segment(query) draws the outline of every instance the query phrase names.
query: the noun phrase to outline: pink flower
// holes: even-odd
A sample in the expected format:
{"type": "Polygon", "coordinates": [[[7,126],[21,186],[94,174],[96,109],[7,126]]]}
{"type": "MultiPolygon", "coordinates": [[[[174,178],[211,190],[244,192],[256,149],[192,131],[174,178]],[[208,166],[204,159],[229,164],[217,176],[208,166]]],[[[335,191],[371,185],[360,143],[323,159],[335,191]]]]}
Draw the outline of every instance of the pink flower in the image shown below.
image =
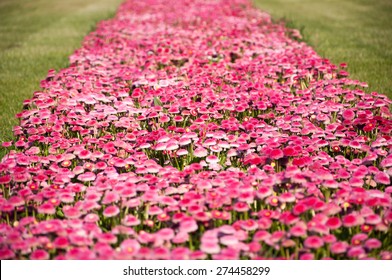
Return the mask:
{"type": "MultiPolygon", "coordinates": [[[[173,249],[172,248],[171,255],[171,259],[176,260],[184,260],[189,259],[189,255],[191,251],[188,248],[184,247],[178,247],[173,249]]],[[[198,257],[196,257],[196,255],[201,253],[200,251],[196,251],[194,257],[191,258],[194,259],[198,259],[198,257]]],[[[201,255],[205,255],[203,252],[201,255]]]]}
{"type": "Polygon", "coordinates": [[[54,247],[60,249],[64,249],[68,247],[69,245],[69,243],[68,238],[60,236],[56,238],[53,243],[54,247]]]}
{"type": "Polygon", "coordinates": [[[120,196],[115,192],[106,192],[106,193],[102,201],[102,204],[106,204],[105,205],[113,203],[119,200],[120,196]]]}
{"type": "Polygon", "coordinates": [[[333,254],[341,254],[346,252],[349,246],[348,246],[347,242],[343,242],[337,241],[339,242],[335,242],[331,245],[330,249],[333,254]]]}
{"type": "Polygon", "coordinates": [[[49,259],[49,255],[47,251],[40,249],[38,249],[34,251],[30,254],[30,259],[35,260],[45,260],[49,259]]]}
{"type": "Polygon", "coordinates": [[[23,198],[18,196],[14,196],[10,197],[8,201],[12,206],[16,207],[21,206],[25,204],[25,202],[23,198]]]}
{"type": "Polygon", "coordinates": [[[82,150],[78,153],[78,157],[81,159],[89,159],[91,156],[91,152],[87,150],[82,150]]]}
{"type": "Polygon", "coordinates": [[[324,242],[320,237],[316,236],[309,236],[309,237],[305,239],[304,243],[305,247],[312,248],[312,249],[316,249],[322,247],[324,244],[324,242]]]}
{"type": "Polygon", "coordinates": [[[184,243],[188,241],[189,239],[189,234],[186,232],[181,231],[175,235],[175,236],[172,240],[173,243],[176,244],[184,243]]]}
{"type": "Polygon", "coordinates": [[[347,256],[351,258],[362,258],[366,256],[365,251],[361,246],[355,246],[350,248],[347,253],[347,256]]]}
{"type": "Polygon", "coordinates": [[[373,238],[371,238],[367,240],[366,241],[364,245],[365,248],[372,249],[377,249],[381,247],[382,245],[382,244],[379,239],[373,238]]]}
{"type": "Polygon", "coordinates": [[[180,231],[187,232],[187,233],[196,231],[198,228],[196,221],[192,218],[184,218],[180,223],[180,231]]]}
{"type": "Polygon", "coordinates": [[[136,217],[132,215],[126,215],[123,220],[122,223],[123,225],[128,226],[135,226],[140,224],[140,220],[136,217]]]}
{"type": "Polygon", "coordinates": [[[214,242],[202,242],[200,246],[201,251],[202,251],[208,254],[215,254],[219,253],[221,249],[218,243],[214,242]]]}
{"type": "Polygon", "coordinates": [[[270,156],[273,159],[279,159],[283,157],[284,155],[283,151],[279,149],[275,149],[271,151],[270,156]]]}
{"type": "Polygon", "coordinates": [[[117,216],[120,212],[120,210],[117,206],[111,205],[112,206],[108,206],[103,212],[103,215],[108,218],[111,217],[117,216]]]}
{"type": "Polygon", "coordinates": [[[188,151],[184,149],[180,149],[175,153],[179,156],[187,155],[188,153],[188,151]]]}
{"type": "Polygon", "coordinates": [[[66,217],[69,219],[77,219],[83,214],[77,208],[69,206],[66,206],[62,209],[65,216],[66,217]]]}
{"type": "Polygon", "coordinates": [[[305,253],[301,255],[299,259],[302,260],[314,260],[314,254],[310,253],[305,253]]]}
{"type": "Polygon", "coordinates": [[[285,157],[286,156],[288,157],[297,155],[297,154],[296,150],[292,147],[286,147],[283,149],[283,153],[285,157]]]}
{"type": "Polygon", "coordinates": [[[242,228],[247,231],[252,231],[257,229],[258,227],[258,225],[256,221],[249,219],[247,220],[245,220],[240,223],[241,228],[242,228]]]}
{"type": "Polygon", "coordinates": [[[11,176],[9,175],[3,175],[5,176],[0,176],[0,184],[5,185],[3,184],[7,184],[11,182],[11,176]]]}
{"type": "Polygon", "coordinates": [[[345,110],[342,115],[344,116],[342,117],[346,120],[353,120],[355,118],[355,114],[353,110],[349,109],[347,110],[345,110]]]}
{"type": "Polygon", "coordinates": [[[120,246],[121,250],[127,254],[127,255],[132,256],[136,255],[140,249],[141,247],[139,243],[136,240],[132,239],[127,239],[123,241],[120,246]]]}
{"type": "Polygon", "coordinates": [[[174,232],[174,230],[170,228],[162,228],[164,229],[160,229],[156,234],[158,238],[164,240],[168,240],[166,241],[173,239],[175,235],[174,232]]]}
{"type": "Polygon", "coordinates": [[[334,229],[332,230],[340,228],[342,224],[341,220],[337,217],[332,217],[327,220],[326,225],[329,229],[334,229]]]}
{"type": "Polygon", "coordinates": [[[261,199],[265,198],[271,195],[272,193],[272,192],[271,188],[267,187],[261,187],[257,190],[256,194],[258,198],[259,197],[261,199]]]}
{"type": "Polygon", "coordinates": [[[156,259],[166,260],[170,258],[170,254],[169,249],[162,247],[158,247],[160,248],[154,248],[153,251],[152,256],[155,260],[156,259]]]}
{"type": "Polygon", "coordinates": [[[382,222],[382,220],[380,216],[376,214],[371,214],[367,216],[366,215],[365,221],[366,219],[366,223],[372,225],[376,225],[382,222]]]}
{"type": "Polygon", "coordinates": [[[297,215],[299,215],[304,212],[308,210],[307,209],[306,205],[302,203],[299,203],[295,205],[293,209],[293,213],[297,215]]]}
{"type": "Polygon", "coordinates": [[[0,248],[0,259],[4,259],[3,260],[7,259],[11,259],[15,257],[15,253],[11,250],[7,248],[0,248]]]}
{"type": "Polygon", "coordinates": [[[230,235],[226,235],[220,238],[220,243],[223,244],[227,246],[235,246],[237,245],[239,241],[237,240],[239,239],[234,236],[230,235]]]}
{"type": "Polygon", "coordinates": [[[282,202],[286,203],[290,203],[295,202],[296,198],[295,197],[292,193],[288,192],[286,192],[284,193],[279,196],[279,200],[282,202]]]}
{"type": "Polygon", "coordinates": [[[237,202],[236,204],[235,202],[233,209],[238,212],[245,212],[249,210],[249,207],[247,203],[241,202],[237,202]]]}
{"type": "Polygon", "coordinates": [[[344,216],[342,220],[344,226],[347,227],[352,227],[358,225],[358,220],[357,215],[353,214],[349,214],[345,216],[344,216]]]}
{"type": "Polygon", "coordinates": [[[374,178],[375,181],[380,184],[389,185],[390,183],[390,179],[389,175],[383,172],[377,172],[374,178]]]}
{"type": "Polygon", "coordinates": [[[167,151],[172,151],[178,149],[179,147],[177,143],[168,143],[165,149],[167,151]]]}
{"type": "Polygon", "coordinates": [[[207,156],[206,161],[209,163],[215,163],[219,162],[219,158],[218,157],[214,155],[209,155],[211,156],[207,156]]]}
{"type": "Polygon", "coordinates": [[[41,205],[40,205],[37,210],[39,214],[45,214],[52,215],[56,213],[56,209],[52,203],[45,203],[41,205]]]}
{"type": "Polygon", "coordinates": [[[198,149],[194,150],[194,156],[199,157],[199,158],[206,157],[208,155],[208,151],[206,149],[199,147],[201,148],[196,148],[198,149]]]}
{"type": "Polygon", "coordinates": [[[85,172],[87,173],[84,173],[78,176],[78,180],[83,181],[81,182],[85,182],[94,181],[96,177],[96,175],[94,173],[90,172],[85,172]]]}
{"type": "Polygon", "coordinates": [[[302,236],[306,236],[307,234],[306,226],[304,225],[300,226],[302,225],[296,225],[290,229],[290,234],[293,236],[299,237],[302,236]]]}
{"type": "Polygon", "coordinates": [[[99,217],[97,214],[93,213],[91,213],[87,214],[84,218],[84,222],[85,221],[88,223],[94,223],[98,222],[100,218],[99,217]]]}
{"type": "Polygon", "coordinates": [[[115,244],[117,242],[117,238],[114,234],[110,233],[101,233],[96,236],[99,242],[111,244],[115,244]]]}

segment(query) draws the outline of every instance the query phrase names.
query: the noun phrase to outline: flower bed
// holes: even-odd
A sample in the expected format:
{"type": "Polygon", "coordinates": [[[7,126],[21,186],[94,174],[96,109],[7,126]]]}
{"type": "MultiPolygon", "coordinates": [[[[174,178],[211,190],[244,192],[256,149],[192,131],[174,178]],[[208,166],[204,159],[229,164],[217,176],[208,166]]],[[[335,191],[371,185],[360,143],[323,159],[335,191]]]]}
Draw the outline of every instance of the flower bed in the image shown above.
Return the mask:
{"type": "Polygon", "coordinates": [[[344,63],[338,67],[323,59],[301,40],[298,32],[273,23],[268,15],[257,10],[244,0],[220,1],[129,0],[122,5],[114,19],[100,23],[96,30],[86,37],[81,48],[70,57],[70,66],[58,72],[50,71],[33,98],[24,102],[19,126],[14,128],[15,141],[2,144],[11,150],[0,163],[0,182],[1,190],[0,259],[258,259],[262,258],[315,259],[328,258],[339,259],[392,258],[391,229],[392,124],[391,101],[384,94],[364,94],[365,84],[348,78],[344,63]]]}

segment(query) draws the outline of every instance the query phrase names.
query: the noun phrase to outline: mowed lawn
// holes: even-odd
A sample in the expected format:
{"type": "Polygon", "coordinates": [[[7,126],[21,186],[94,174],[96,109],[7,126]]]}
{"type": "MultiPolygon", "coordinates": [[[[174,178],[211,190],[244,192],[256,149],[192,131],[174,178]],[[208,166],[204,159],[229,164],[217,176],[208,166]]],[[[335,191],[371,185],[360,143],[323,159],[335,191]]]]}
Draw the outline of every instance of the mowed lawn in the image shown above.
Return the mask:
{"type": "Polygon", "coordinates": [[[368,83],[370,91],[376,91],[387,95],[392,99],[392,0],[253,0],[256,6],[270,13],[275,20],[284,19],[291,26],[301,30],[307,43],[314,47],[320,55],[329,59],[336,64],[347,62],[349,66],[350,77],[368,83]]]}
{"type": "MultiPolygon", "coordinates": [[[[0,142],[12,139],[12,127],[18,124],[15,114],[21,111],[23,100],[30,98],[35,90],[39,90],[39,82],[45,78],[49,69],[60,69],[68,66],[68,57],[80,46],[84,36],[94,29],[98,21],[112,17],[122,0],[0,0],[0,137],[0,142]]],[[[0,148],[0,158],[6,152],[0,148]]]]}

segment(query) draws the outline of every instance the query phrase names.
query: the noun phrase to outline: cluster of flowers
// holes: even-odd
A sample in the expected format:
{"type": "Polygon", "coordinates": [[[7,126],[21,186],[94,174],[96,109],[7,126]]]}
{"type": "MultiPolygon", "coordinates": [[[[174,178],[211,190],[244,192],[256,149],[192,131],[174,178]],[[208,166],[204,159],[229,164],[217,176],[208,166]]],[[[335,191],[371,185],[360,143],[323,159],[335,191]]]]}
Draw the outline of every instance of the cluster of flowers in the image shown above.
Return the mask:
{"type": "Polygon", "coordinates": [[[392,127],[391,101],[385,95],[364,93],[365,84],[348,78],[345,64],[336,66],[321,58],[299,38],[298,32],[272,22],[269,15],[255,9],[245,0],[183,0],[129,0],[122,4],[115,18],[99,24],[96,31],[86,37],[82,47],[71,56],[70,66],[58,72],[50,71],[33,98],[24,102],[24,109],[19,115],[21,125],[14,128],[15,141],[2,144],[10,150],[0,163],[0,259],[252,259],[273,258],[296,259],[392,259],[391,221],[392,127]]]}

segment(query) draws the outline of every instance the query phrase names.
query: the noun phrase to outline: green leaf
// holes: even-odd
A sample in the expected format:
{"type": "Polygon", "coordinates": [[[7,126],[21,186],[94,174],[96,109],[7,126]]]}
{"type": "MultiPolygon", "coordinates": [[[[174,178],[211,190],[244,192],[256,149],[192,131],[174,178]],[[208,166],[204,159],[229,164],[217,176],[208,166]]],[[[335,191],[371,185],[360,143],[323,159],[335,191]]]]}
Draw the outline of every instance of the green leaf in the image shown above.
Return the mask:
{"type": "Polygon", "coordinates": [[[154,97],[154,105],[157,106],[162,106],[163,104],[158,97],[154,97]]]}
{"type": "Polygon", "coordinates": [[[57,216],[61,218],[64,218],[65,217],[61,209],[58,209],[56,213],[57,216]]]}

